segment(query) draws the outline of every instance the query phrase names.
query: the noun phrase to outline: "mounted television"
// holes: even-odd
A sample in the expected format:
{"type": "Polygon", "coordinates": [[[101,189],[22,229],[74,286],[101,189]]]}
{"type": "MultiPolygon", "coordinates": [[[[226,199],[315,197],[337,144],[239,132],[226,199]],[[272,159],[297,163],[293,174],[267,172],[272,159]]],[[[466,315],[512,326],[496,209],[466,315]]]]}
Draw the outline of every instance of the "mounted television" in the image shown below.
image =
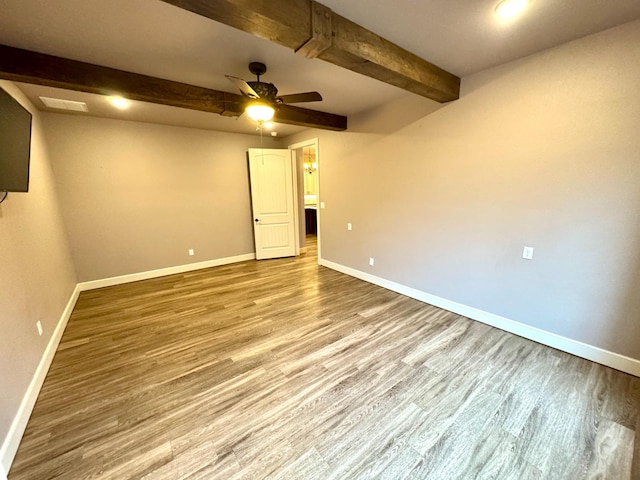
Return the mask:
{"type": "Polygon", "coordinates": [[[0,87],[0,192],[28,192],[29,176],[32,115],[24,108],[9,94],[0,87]]]}

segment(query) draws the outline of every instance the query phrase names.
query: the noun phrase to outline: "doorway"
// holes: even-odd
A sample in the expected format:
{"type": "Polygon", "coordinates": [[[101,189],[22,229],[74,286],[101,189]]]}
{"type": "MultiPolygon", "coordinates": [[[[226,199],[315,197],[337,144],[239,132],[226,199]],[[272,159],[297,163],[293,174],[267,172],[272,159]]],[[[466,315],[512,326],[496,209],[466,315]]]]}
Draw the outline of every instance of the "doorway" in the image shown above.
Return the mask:
{"type": "Polygon", "coordinates": [[[318,139],[315,138],[291,145],[288,148],[293,151],[295,157],[297,189],[299,193],[298,198],[298,216],[300,252],[310,254],[320,258],[320,207],[319,156],[318,139]]]}
{"type": "Polygon", "coordinates": [[[249,156],[249,166],[252,210],[254,218],[254,235],[257,260],[295,256],[298,252],[297,237],[299,231],[295,200],[295,177],[293,173],[295,169],[292,159],[292,151],[287,149],[262,149],[250,148],[248,152],[249,156]]]}

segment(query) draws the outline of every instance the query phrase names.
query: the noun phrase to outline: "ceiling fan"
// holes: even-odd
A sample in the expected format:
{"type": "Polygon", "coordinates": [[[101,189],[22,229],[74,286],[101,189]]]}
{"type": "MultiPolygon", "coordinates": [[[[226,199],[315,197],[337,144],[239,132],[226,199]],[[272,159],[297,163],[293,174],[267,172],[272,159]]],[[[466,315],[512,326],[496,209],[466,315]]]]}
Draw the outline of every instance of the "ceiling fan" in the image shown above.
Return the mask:
{"type": "Polygon", "coordinates": [[[245,110],[252,119],[259,122],[270,121],[278,107],[285,104],[322,101],[322,96],[317,92],[308,92],[278,96],[278,90],[273,84],[260,81],[260,76],[265,74],[267,70],[266,65],[260,62],[251,62],[249,65],[249,71],[257,77],[257,80],[248,82],[239,78],[227,75],[226,78],[230,80],[240,91],[244,97],[250,99],[245,110]]]}

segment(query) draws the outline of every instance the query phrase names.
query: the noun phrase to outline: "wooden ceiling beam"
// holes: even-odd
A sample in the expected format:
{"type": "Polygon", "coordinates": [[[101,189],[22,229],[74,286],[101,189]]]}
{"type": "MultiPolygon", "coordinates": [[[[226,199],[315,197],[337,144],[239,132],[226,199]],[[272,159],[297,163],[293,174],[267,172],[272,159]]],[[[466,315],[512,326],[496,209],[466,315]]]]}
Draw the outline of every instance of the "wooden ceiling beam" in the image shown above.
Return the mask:
{"type": "MultiPolygon", "coordinates": [[[[191,85],[110,68],[16,48],[0,44],[0,78],[8,80],[103,95],[120,95],[128,99],[202,111],[228,116],[238,116],[243,114],[247,99],[240,95],[191,85]]],[[[332,130],[345,130],[347,125],[347,117],[303,108],[284,105],[277,110],[275,122],[332,130]]]]}
{"type": "Polygon", "coordinates": [[[243,111],[242,96],[191,85],[77,61],[6,46],[0,44],[0,77],[9,80],[104,95],[120,95],[129,99],[215,113],[230,116],[239,116],[243,111]]]}
{"type": "Polygon", "coordinates": [[[279,105],[276,109],[273,122],[302,126],[313,128],[317,128],[319,123],[323,125],[321,128],[328,130],[343,131],[347,129],[347,117],[339,115],[323,112],[308,109],[290,105],[279,105]]]}
{"type": "Polygon", "coordinates": [[[312,0],[161,0],[167,3],[274,42],[310,57],[319,58],[323,60],[442,103],[459,99],[460,78],[436,66],[355,23],[335,13],[328,8],[312,0]]]}

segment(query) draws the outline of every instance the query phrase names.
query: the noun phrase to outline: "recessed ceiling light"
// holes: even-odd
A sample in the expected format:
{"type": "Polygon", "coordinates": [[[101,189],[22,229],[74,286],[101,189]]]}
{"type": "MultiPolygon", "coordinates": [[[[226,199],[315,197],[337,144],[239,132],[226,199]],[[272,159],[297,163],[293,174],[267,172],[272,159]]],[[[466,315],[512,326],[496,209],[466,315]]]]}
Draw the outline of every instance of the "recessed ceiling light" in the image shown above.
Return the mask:
{"type": "Polygon", "coordinates": [[[128,108],[130,104],[129,100],[119,96],[112,96],[108,98],[112,105],[119,109],[123,110],[128,108]]]}
{"type": "Polygon", "coordinates": [[[503,0],[496,8],[497,14],[503,18],[511,18],[521,13],[527,6],[529,0],[503,0]]]}

